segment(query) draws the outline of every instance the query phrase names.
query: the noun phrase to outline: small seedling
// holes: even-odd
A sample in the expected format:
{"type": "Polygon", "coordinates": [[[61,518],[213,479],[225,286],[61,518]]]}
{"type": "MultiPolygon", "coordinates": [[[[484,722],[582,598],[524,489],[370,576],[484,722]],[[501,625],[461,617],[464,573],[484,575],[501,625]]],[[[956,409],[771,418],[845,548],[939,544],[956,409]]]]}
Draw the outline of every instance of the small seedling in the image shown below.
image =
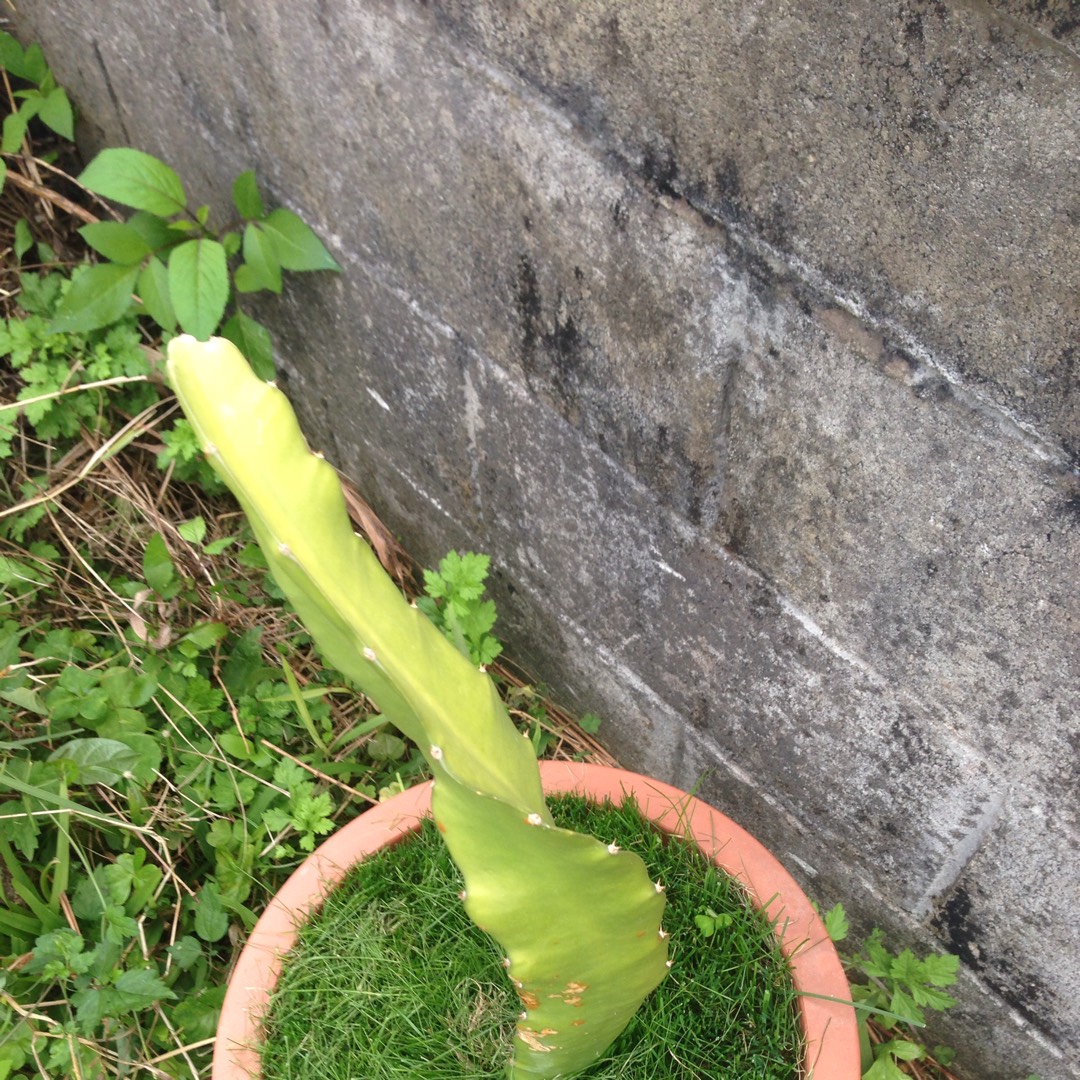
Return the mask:
{"type": "Polygon", "coordinates": [[[425,596],[417,599],[418,606],[445,635],[478,666],[488,666],[502,651],[502,644],[490,632],[496,620],[494,601],[483,599],[484,585],[489,571],[490,557],[482,554],[450,552],[441,561],[437,571],[424,570],[425,596]]]}
{"type": "Polygon", "coordinates": [[[244,350],[263,377],[272,377],[273,367],[269,335],[262,325],[239,308],[240,296],[260,291],[282,292],[282,271],[340,270],[312,229],[286,207],[267,211],[253,171],[243,172],[233,183],[232,198],[240,223],[224,230],[211,227],[209,206],[190,207],[182,181],[171,167],[150,154],[129,147],[102,150],[78,178],[88,190],[136,211],[127,221],[101,221],[84,226],[78,232],[103,261],[76,274],[50,325],[53,332],[90,331],[114,323],[132,309],[152,319],[165,333],[179,329],[203,340],[218,330],[244,350]],[[231,303],[235,311],[222,327],[222,321],[231,303]]]}

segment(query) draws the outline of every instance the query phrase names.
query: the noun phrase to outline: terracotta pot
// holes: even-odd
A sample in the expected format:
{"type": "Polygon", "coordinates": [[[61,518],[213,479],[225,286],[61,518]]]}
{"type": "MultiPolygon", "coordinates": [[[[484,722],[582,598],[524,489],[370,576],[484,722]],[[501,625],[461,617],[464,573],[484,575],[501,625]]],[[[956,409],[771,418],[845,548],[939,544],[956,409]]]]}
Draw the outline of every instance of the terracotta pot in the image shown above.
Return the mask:
{"type": "MultiPolygon", "coordinates": [[[[849,989],[838,956],[817,913],[792,877],[759,842],[721,813],[673,787],[643,776],[610,767],[566,762],[543,762],[540,767],[546,793],[581,793],[598,802],[608,798],[617,803],[632,793],[644,815],[669,832],[689,832],[717,865],[742,882],[756,906],[766,905],[776,924],[776,932],[799,992],[801,1022],[808,1049],[803,1073],[807,1080],[858,1080],[860,1073],[859,1038],[854,1010],[841,1002],[849,1000],[849,989]]],[[[256,1080],[260,1076],[258,1051],[259,1023],[280,973],[282,957],[294,944],[297,928],[360,859],[413,831],[430,809],[430,781],[409,790],[369,810],[333,835],[302,863],[270,903],[248,939],[230,979],[216,1036],[211,1080],[256,1080]]]]}

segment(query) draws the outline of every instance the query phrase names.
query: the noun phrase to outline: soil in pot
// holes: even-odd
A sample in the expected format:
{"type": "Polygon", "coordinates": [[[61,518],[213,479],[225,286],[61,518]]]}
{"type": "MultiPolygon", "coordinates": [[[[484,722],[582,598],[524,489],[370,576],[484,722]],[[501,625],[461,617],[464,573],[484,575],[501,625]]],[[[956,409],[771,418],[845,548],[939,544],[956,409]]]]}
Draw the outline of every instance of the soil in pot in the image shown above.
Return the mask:
{"type": "MultiPolygon", "coordinates": [[[[358,864],[304,929],[288,958],[264,1023],[263,1080],[498,1080],[504,1076],[520,1002],[500,970],[498,947],[471,923],[456,899],[462,881],[429,819],[418,834],[358,864]]],[[[658,832],[631,805],[595,807],[578,796],[555,796],[550,803],[558,824],[590,833],[638,853],[667,890],[665,927],[671,935],[672,973],[649,998],[605,1058],[584,1075],[593,1080],[726,1077],[735,1080],[797,1080],[802,1052],[795,991],[769,919],[751,906],[740,886],[701,856],[696,847],[658,832]]]]}

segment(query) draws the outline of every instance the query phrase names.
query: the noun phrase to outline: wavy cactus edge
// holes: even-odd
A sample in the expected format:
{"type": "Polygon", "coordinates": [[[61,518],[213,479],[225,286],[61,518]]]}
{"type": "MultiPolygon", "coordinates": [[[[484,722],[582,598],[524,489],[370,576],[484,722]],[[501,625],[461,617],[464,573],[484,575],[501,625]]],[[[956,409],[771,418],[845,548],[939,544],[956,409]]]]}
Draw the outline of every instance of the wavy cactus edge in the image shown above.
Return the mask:
{"type": "Polygon", "coordinates": [[[661,923],[664,901],[637,855],[613,851],[595,839],[555,828],[543,800],[538,767],[529,742],[519,736],[488,676],[474,666],[402,595],[349,523],[339,482],[330,464],[309,449],[291,406],[279,388],[258,378],[234,344],[218,337],[204,343],[182,334],[168,344],[167,376],[211,464],[242,504],[272,572],[326,658],[348,676],[423,751],[435,780],[432,809],[444,839],[466,882],[466,912],[501,944],[510,960],[511,977],[523,1004],[509,1075],[515,1080],[572,1077],[596,1060],[667,972],[667,945],[661,923]],[[551,927],[574,926],[574,935],[550,933],[551,927]]]}

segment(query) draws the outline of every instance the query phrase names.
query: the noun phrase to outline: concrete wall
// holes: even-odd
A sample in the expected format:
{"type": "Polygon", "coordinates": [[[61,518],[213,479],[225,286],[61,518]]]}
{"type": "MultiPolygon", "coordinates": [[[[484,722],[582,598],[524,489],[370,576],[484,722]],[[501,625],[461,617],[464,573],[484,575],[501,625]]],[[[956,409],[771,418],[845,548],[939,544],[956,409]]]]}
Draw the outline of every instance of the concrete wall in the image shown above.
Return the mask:
{"type": "Polygon", "coordinates": [[[895,940],[954,949],[964,960],[960,1007],[931,1033],[958,1046],[968,1077],[1080,1077],[1078,599],[1080,409],[1080,20],[1068,0],[781,0],[687,4],[675,0],[397,1],[190,0],[168,3],[21,0],[17,26],[40,42],[83,108],[86,144],[131,143],[169,159],[198,193],[224,206],[232,176],[248,166],[327,238],[346,273],[292,284],[286,299],[263,309],[313,439],[347,470],[414,550],[429,561],[454,545],[493,553],[503,630],[514,651],[571,703],[603,713],[605,738],[623,762],[702,792],[768,842],[825,905],[842,898],[862,925],[884,925],[895,940]]]}

